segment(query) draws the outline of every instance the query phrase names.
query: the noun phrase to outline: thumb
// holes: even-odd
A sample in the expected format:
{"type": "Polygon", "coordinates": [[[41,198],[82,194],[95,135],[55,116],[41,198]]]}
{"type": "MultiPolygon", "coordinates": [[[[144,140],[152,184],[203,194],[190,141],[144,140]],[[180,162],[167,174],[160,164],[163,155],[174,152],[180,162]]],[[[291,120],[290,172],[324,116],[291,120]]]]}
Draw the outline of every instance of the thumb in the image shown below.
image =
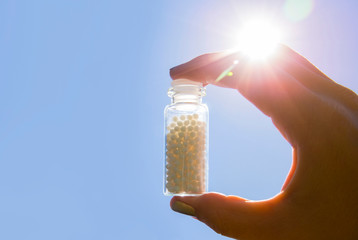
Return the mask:
{"type": "Polygon", "coordinates": [[[281,196],[279,195],[271,199],[262,201],[251,201],[235,196],[227,196],[217,193],[207,193],[199,196],[173,197],[171,201],[171,209],[177,212],[193,216],[207,225],[216,232],[225,236],[243,239],[260,239],[268,236],[271,231],[279,225],[277,221],[274,217],[283,215],[278,214],[280,204],[276,204],[280,201],[281,196]]]}

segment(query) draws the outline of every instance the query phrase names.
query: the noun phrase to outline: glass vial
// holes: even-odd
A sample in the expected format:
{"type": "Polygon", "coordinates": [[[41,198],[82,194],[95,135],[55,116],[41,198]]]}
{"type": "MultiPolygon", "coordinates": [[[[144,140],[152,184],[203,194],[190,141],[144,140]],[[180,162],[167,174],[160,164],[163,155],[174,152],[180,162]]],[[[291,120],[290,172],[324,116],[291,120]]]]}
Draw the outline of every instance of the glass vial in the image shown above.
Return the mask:
{"type": "Polygon", "coordinates": [[[164,194],[168,196],[179,195],[197,195],[208,191],[208,122],[209,118],[207,105],[202,103],[202,97],[205,96],[205,89],[201,83],[185,79],[173,80],[172,85],[168,92],[168,96],[171,97],[171,104],[166,106],[164,114],[165,116],[165,155],[164,194]]]}

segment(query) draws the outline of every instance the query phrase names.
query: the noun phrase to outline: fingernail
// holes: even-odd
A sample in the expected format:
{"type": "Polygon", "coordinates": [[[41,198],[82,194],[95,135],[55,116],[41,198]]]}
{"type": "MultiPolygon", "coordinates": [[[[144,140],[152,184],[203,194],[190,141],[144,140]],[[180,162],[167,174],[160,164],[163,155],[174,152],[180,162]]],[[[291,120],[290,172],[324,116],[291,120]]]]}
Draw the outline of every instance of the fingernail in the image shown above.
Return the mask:
{"type": "Polygon", "coordinates": [[[175,201],[171,206],[172,210],[179,213],[185,214],[191,216],[195,216],[195,209],[189,205],[180,201],[175,201]]]}
{"type": "Polygon", "coordinates": [[[170,76],[173,77],[176,73],[175,72],[177,68],[178,67],[174,67],[170,69],[169,72],[170,76]]]}
{"type": "Polygon", "coordinates": [[[174,77],[183,73],[183,70],[185,71],[186,68],[184,67],[183,69],[183,65],[185,66],[185,62],[184,64],[179,65],[176,66],[171,68],[169,71],[171,77],[174,77]]]}

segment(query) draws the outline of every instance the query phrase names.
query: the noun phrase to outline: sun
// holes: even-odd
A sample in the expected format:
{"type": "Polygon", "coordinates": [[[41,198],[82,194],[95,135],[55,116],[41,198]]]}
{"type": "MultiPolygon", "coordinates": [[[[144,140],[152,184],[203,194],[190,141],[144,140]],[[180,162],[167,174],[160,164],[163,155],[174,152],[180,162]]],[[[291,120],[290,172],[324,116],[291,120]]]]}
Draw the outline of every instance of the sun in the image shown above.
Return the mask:
{"type": "Polygon", "coordinates": [[[238,35],[238,50],[250,58],[254,60],[261,60],[265,59],[274,52],[277,45],[281,40],[281,33],[278,26],[272,23],[267,19],[257,19],[246,22],[241,30],[238,35]]]}

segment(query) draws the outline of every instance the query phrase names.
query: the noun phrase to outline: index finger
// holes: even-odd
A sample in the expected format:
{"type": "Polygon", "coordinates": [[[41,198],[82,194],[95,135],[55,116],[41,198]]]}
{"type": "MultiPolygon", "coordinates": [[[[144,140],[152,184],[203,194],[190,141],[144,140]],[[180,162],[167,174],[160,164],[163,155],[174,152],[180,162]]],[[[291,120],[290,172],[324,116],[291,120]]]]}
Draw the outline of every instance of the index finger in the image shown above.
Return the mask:
{"type": "MultiPolygon", "coordinates": [[[[294,146],[300,141],[306,141],[309,136],[306,134],[310,131],[301,131],[309,126],[311,130],[315,130],[315,126],[321,125],[316,120],[320,110],[326,107],[318,95],[302,83],[296,73],[290,70],[290,67],[284,68],[285,60],[288,56],[286,48],[276,54],[279,55],[265,62],[254,62],[249,60],[238,52],[221,52],[202,55],[186,63],[171,69],[170,74],[173,79],[182,78],[186,78],[206,84],[213,84],[218,86],[236,89],[264,113],[272,118],[272,120],[287,140],[294,146]],[[232,73],[224,76],[220,81],[215,81],[230,68],[232,73]]],[[[322,75],[309,69],[313,80],[322,75]]],[[[290,64],[299,64],[291,61],[290,64]]]]}

